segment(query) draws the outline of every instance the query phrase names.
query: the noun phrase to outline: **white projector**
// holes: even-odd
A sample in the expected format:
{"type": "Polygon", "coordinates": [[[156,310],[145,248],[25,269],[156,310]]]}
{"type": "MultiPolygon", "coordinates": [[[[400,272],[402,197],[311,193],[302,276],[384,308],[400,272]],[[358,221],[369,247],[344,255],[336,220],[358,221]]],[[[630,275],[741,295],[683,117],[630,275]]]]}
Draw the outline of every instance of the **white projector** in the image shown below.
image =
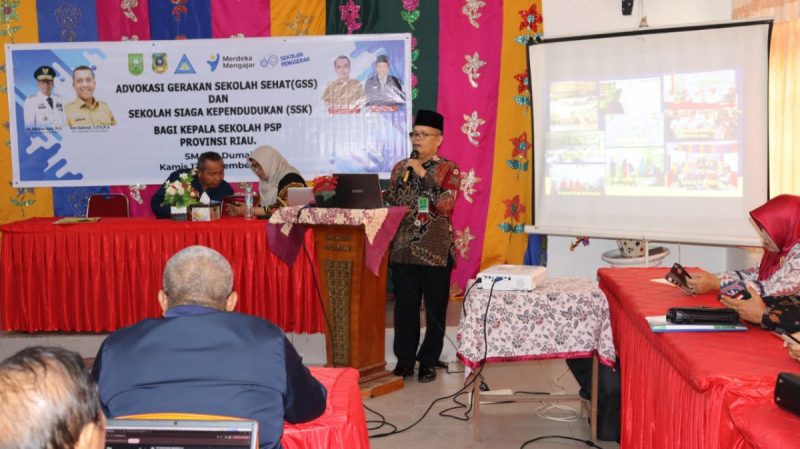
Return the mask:
{"type": "Polygon", "coordinates": [[[539,266],[511,265],[502,264],[491,267],[477,274],[477,279],[482,280],[480,285],[482,289],[490,289],[506,291],[517,290],[533,290],[547,279],[547,271],[545,267],[539,266]]]}

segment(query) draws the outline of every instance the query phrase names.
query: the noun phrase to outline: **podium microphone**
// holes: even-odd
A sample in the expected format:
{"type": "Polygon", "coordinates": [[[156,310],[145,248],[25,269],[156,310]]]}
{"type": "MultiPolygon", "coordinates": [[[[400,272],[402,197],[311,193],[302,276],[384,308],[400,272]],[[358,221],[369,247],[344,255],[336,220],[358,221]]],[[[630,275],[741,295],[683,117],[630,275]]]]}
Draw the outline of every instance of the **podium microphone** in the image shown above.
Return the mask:
{"type": "MultiPolygon", "coordinates": [[[[403,177],[403,181],[405,184],[408,180],[409,176],[413,170],[411,167],[408,167],[406,172],[403,177]]],[[[419,151],[415,149],[411,151],[410,158],[411,159],[418,159],[419,157],[419,151]]]]}

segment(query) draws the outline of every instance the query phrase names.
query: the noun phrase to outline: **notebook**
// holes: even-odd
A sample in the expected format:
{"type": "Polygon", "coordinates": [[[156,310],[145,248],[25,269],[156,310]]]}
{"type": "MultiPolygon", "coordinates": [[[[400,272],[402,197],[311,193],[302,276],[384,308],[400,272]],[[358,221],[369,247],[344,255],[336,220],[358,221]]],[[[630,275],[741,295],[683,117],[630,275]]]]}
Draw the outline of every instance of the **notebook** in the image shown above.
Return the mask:
{"type": "Polygon", "coordinates": [[[184,420],[156,420],[110,419],[107,424],[105,449],[149,449],[157,447],[174,449],[205,448],[212,447],[216,449],[258,449],[257,445],[258,425],[256,421],[239,421],[217,420],[202,421],[184,420]]]}
{"type": "Polygon", "coordinates": [[[329,207],[333,207],[355,209],[372,209],[384,207],[381,192],[379,177],[377,173],[359,174],[332,174],[338,178],[335,195],[332,199],[333,204],[325,204],[329,207]]]}
{"type": "Polygon", "coordinates": [[[304,206],[314,201],[314,197],[313,192],[311,187],[289,187],[287,191],[287,206],[304,206]]]}

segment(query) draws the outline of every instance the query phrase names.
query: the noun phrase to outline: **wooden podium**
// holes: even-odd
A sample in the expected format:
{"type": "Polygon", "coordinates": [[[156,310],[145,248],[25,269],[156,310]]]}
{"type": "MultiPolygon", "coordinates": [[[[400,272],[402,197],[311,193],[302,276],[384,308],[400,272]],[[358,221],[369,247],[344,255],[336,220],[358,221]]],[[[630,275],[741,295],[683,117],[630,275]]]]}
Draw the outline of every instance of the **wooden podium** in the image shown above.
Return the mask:
{"type": "Polygon", "coordinates": [[[330,329],[326,328],[327,366],[346,367],[358,369],[360,376],[359,384],[363,398],[379,396],[403,388],[403,379],[393,375],[385,369],[386,294],[388,251],[383,256],[377,277],[364,264],[364,245],[365,235],[364,226],[330,225],[316,225],[311,225],[314,233],[316,254],[324,311],[329,320],[330,329]]]}

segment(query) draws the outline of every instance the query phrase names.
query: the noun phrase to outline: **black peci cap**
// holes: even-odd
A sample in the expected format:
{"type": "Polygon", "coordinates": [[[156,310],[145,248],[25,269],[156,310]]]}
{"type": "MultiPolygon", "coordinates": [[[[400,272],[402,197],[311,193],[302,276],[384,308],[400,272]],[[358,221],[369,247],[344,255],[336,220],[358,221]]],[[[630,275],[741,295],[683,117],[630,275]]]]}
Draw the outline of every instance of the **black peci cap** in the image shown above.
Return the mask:
{"type": "Polygon", "coordinates": [[[439,130],[443,133],[443,124],[444,120],[442,115],[437,112],[428,110],[418,110],[414,123],[414,126],[426,126],[434,128],[439,130]]]}
{"type": "Polygon", "coordinates": [[[56,76],[56,72],[52,67],[48,66],[39,66],[34,73],[34,78],[38,81],[52,81],[56,76]]]}
{"type": "Polygon", "coordinates": [[[389,64],[389,61],[387,56],[383,54],[379,55],[378,55],[376,59],[376,64],[379,63],[384,63],[389,64]]]}

